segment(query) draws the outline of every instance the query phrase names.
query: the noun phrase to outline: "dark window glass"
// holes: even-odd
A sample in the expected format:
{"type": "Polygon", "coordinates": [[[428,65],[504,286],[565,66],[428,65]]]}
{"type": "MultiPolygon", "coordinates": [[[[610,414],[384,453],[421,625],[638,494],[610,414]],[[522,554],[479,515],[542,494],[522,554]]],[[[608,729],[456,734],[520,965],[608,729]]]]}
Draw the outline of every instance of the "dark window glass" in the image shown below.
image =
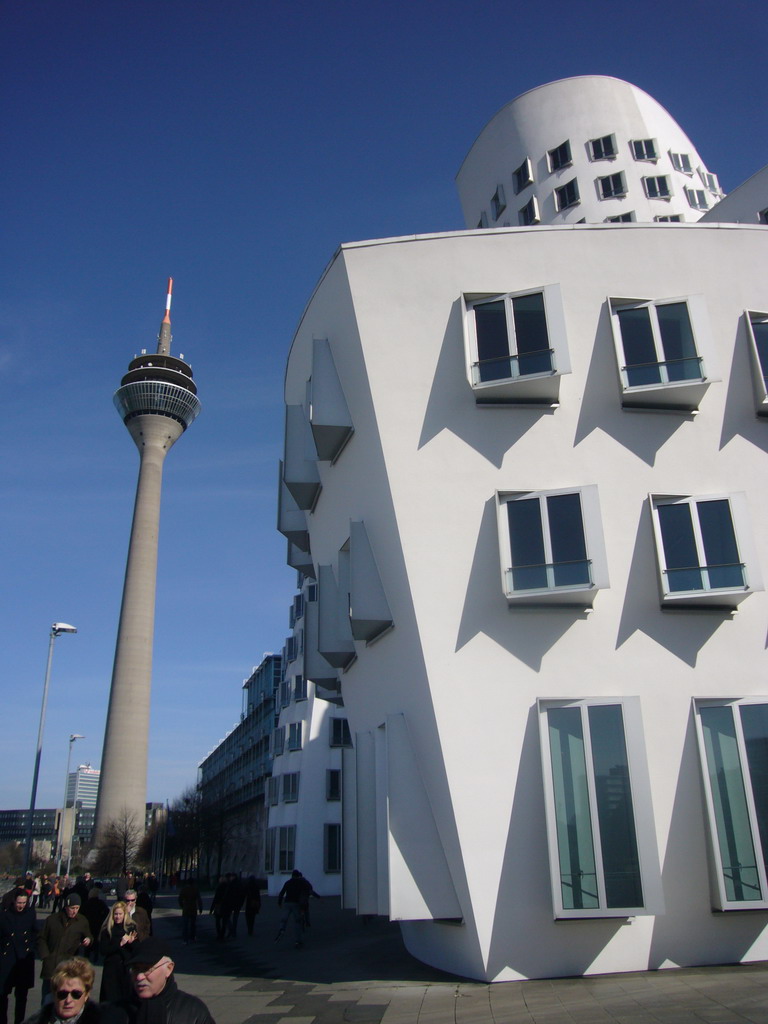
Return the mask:
{"type": "Polygon", "coordinates": [[[668,588],[672,592],[703,589],[703,585],[691,516],[691,508],[687,503],[662,505],[658,506],[658,515],[661,529],[665,563],[667,571],[668,588]]]}
{"type": "Polygon", "coordinates": [[[752,327],[756,345],[757,352],[764,381],[768,376],[768,321],[760,321],[756,322],[752,322],[752,327]]]}
{"type": "Polygon", "coordinates": [[[550,351],[545,312],[543,293],[535,293],[513,298],[512,302],[515,327],[519,374],[523,376],[552,370],[552,359],[550,351]]]}
{"type": "Polygon", "coordinates": [[[547,587],[546,557],[541,519],[540,501],[536,498],[508,501],[507,506],[511,546],[513,590],[543,589],[547,587]]]}
{"type": "Polygon", "coordinates": [[[661,379],[660,369],[655,348],[649,310],[645,307],[621,309],[617,312],[620,325],[622,345],[626,364],[625,370],[627,386],[631,387],[659,383],[661,379]]]}
{"type": "Polygon", "coordinates": [[[764,865],[768,874],[768,705],[763,704],[741,705],[740,710],[750,777],[764,865]]]}
{"type": "Polygon", "coordinates": [[[478,352],[480,381],[491,381],[510,377],[509,343],[504,300],[479,304],[474,307],[478,352]]]}
{"type": "Polygon", "coordinates": [[[725,499],[697,501],[697,507],[710,588],[740,586],[744,585],[744,577],[738,551],[729,502],[725,499]]]}
{"type": "Polygon", "coordinates": [[[589,568],[587,560],[580,498],[577,493],[551,496],[547,498],[547,505],[555,586],[565,586],[589,583],[589,568]]]}

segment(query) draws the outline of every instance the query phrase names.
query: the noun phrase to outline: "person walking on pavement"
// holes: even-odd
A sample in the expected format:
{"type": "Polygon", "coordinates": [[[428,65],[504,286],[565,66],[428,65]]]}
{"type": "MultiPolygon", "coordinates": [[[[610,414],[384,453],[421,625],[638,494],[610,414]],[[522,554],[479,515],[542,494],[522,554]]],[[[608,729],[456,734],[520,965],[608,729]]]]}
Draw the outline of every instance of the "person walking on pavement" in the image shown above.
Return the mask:
{"type": "Polygon", "coordinates": [[[182,937],[185,944],[196,939],[197,916],[203,912],[203,904],[199,889],[195,878],[189,878],[183,884],[178,895],[178,902],[181,909],[182,923],[182,937]]]}
{"type": "Polygon", "coordinates": [[[307,910],[310,897],[320,898],[308,880],[304,878],[300,870],[294,869],[291,877],[283,886],[278,896],[278,906],[284,905],[284,910],[279,929],[275,939],[277,943],[287,929],[289,921],[293,920],[294,929],[295,947],[302,947],[305,922],[305,907],[307,910]]]}
{"type": "Polygon", "coordinates": [[[64,909],[55,914],[51,914],[46,921],[37,941],[38,953],[41,959],[42,999],[43,1004],[47,1003],[51,988],[51,979],[57,966],[77,953],[81,946],[87,949],[91,946],[93,940],[87,920],[80,912],[81,902],[79,895],[72,893],[66,897],[64,909]]]}
{"type": "Polygon", "coordinates": [[[159,939],[152,937],[134,946],[128,961],[134,992],[130,1001],[125,1004],[132,1024],[216,1024],[206,1004],[197,997],[179,990],[173,977],[174,964],[168,945],[159,939]]]}
{"type": "Polygon", "coordinates": [[[28,895],[25,889],[18,887],[13,892],[13,898],[9,907],[0,912],[0,1024],[7,1024],[8,1002],[11,992],[15,994],[14,1024],[19,1024],[24,1020],[29,989],[34,987],[34,973],[35,941],[37,933],[36,913],[29,903],[28,895]]]}
{"type": "Polygon", "coordinates": [[[259,887],[255,876],[251,875],[248,879],[245,886],[245,916],[248,936],[253,936],[255,917],[259,912],[261,908],[261,899],[259,887]]]}

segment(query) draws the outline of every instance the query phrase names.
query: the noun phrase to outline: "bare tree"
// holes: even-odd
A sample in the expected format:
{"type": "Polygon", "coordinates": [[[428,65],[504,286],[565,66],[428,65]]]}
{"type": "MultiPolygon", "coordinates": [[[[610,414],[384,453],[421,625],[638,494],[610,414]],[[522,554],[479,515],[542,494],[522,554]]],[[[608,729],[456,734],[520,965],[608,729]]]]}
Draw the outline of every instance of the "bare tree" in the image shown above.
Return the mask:
{"type": "Polygon", "coordinates": [[[135,813],[124,807],[115,818],[109,820],[97,842],[98,850],[94,866],[97,872],[103,874],[114,874],[120,872],[126,873],[136,854],[144,834],[144,829],[138,821],[135,813]]]}

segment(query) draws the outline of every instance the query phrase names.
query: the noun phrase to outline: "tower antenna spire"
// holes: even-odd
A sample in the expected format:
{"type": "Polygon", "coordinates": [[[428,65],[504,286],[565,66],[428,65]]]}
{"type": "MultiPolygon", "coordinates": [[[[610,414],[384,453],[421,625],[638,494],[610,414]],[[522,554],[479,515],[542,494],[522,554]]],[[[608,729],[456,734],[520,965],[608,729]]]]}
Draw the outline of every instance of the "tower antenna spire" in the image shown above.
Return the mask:
{"type": "Polygon", "coordinates": [[[171,330],[170,311],[172,296],[173,279],[170,276],[168,280],[166,303],[164,316],[161,325],[160,333],[158,336],[158,345],[157,354],[170,355],[170,347],[172,339],[171,330]]]}

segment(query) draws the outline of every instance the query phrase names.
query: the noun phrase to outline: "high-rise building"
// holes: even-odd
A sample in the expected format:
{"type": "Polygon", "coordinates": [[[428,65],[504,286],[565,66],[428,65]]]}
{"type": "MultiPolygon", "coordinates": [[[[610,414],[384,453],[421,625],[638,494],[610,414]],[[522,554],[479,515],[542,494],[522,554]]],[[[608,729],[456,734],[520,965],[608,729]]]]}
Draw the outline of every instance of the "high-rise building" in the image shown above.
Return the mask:
{"type": "Polygon", "coordinates": [[[679,125],[644,92],[616,79],[588,75],[539,87],[507,105],[480,134],[458,173],[466,230],[342,244],[309,300],[291,346],[285,377],[286,429],[278,516],[292,565],[317,584],[316,630],[304,632],[304,677],[324,693],[341,695],[353,742],[343,766],[344,897],[359,912],[398,919],[409,952],[432,965],[478,979],[511,980],[768,958],[768,706],[765,574],[768,568],[768,237],[763,173],[718,217],[720,186],[679,125]]]}
{"type": "Polygon", "coordinates": [[[170,308],[172,284],[169,280],[165,313],[161,326],[156,353],[141,352],[131,363],[113,400],[139,451],[140,466],[124,584],[101,766],[101,776],[95,826],[96,842],[110,820],[132,821],[142,830],[145,819],[146,783],[159,523],[163,464],[166,454],[199,413],[200,406],[190,364],[170,354],[171,338],[170,308]]]}
{"type": "Polygon", "coordinates": [[[94,809],[97,804],[99,785],[100,771],[89,764],[81,765],[74,771],[69,773],[67,786],[66,803],[68,807],[76,806],[87,809],[94,809]]]}

